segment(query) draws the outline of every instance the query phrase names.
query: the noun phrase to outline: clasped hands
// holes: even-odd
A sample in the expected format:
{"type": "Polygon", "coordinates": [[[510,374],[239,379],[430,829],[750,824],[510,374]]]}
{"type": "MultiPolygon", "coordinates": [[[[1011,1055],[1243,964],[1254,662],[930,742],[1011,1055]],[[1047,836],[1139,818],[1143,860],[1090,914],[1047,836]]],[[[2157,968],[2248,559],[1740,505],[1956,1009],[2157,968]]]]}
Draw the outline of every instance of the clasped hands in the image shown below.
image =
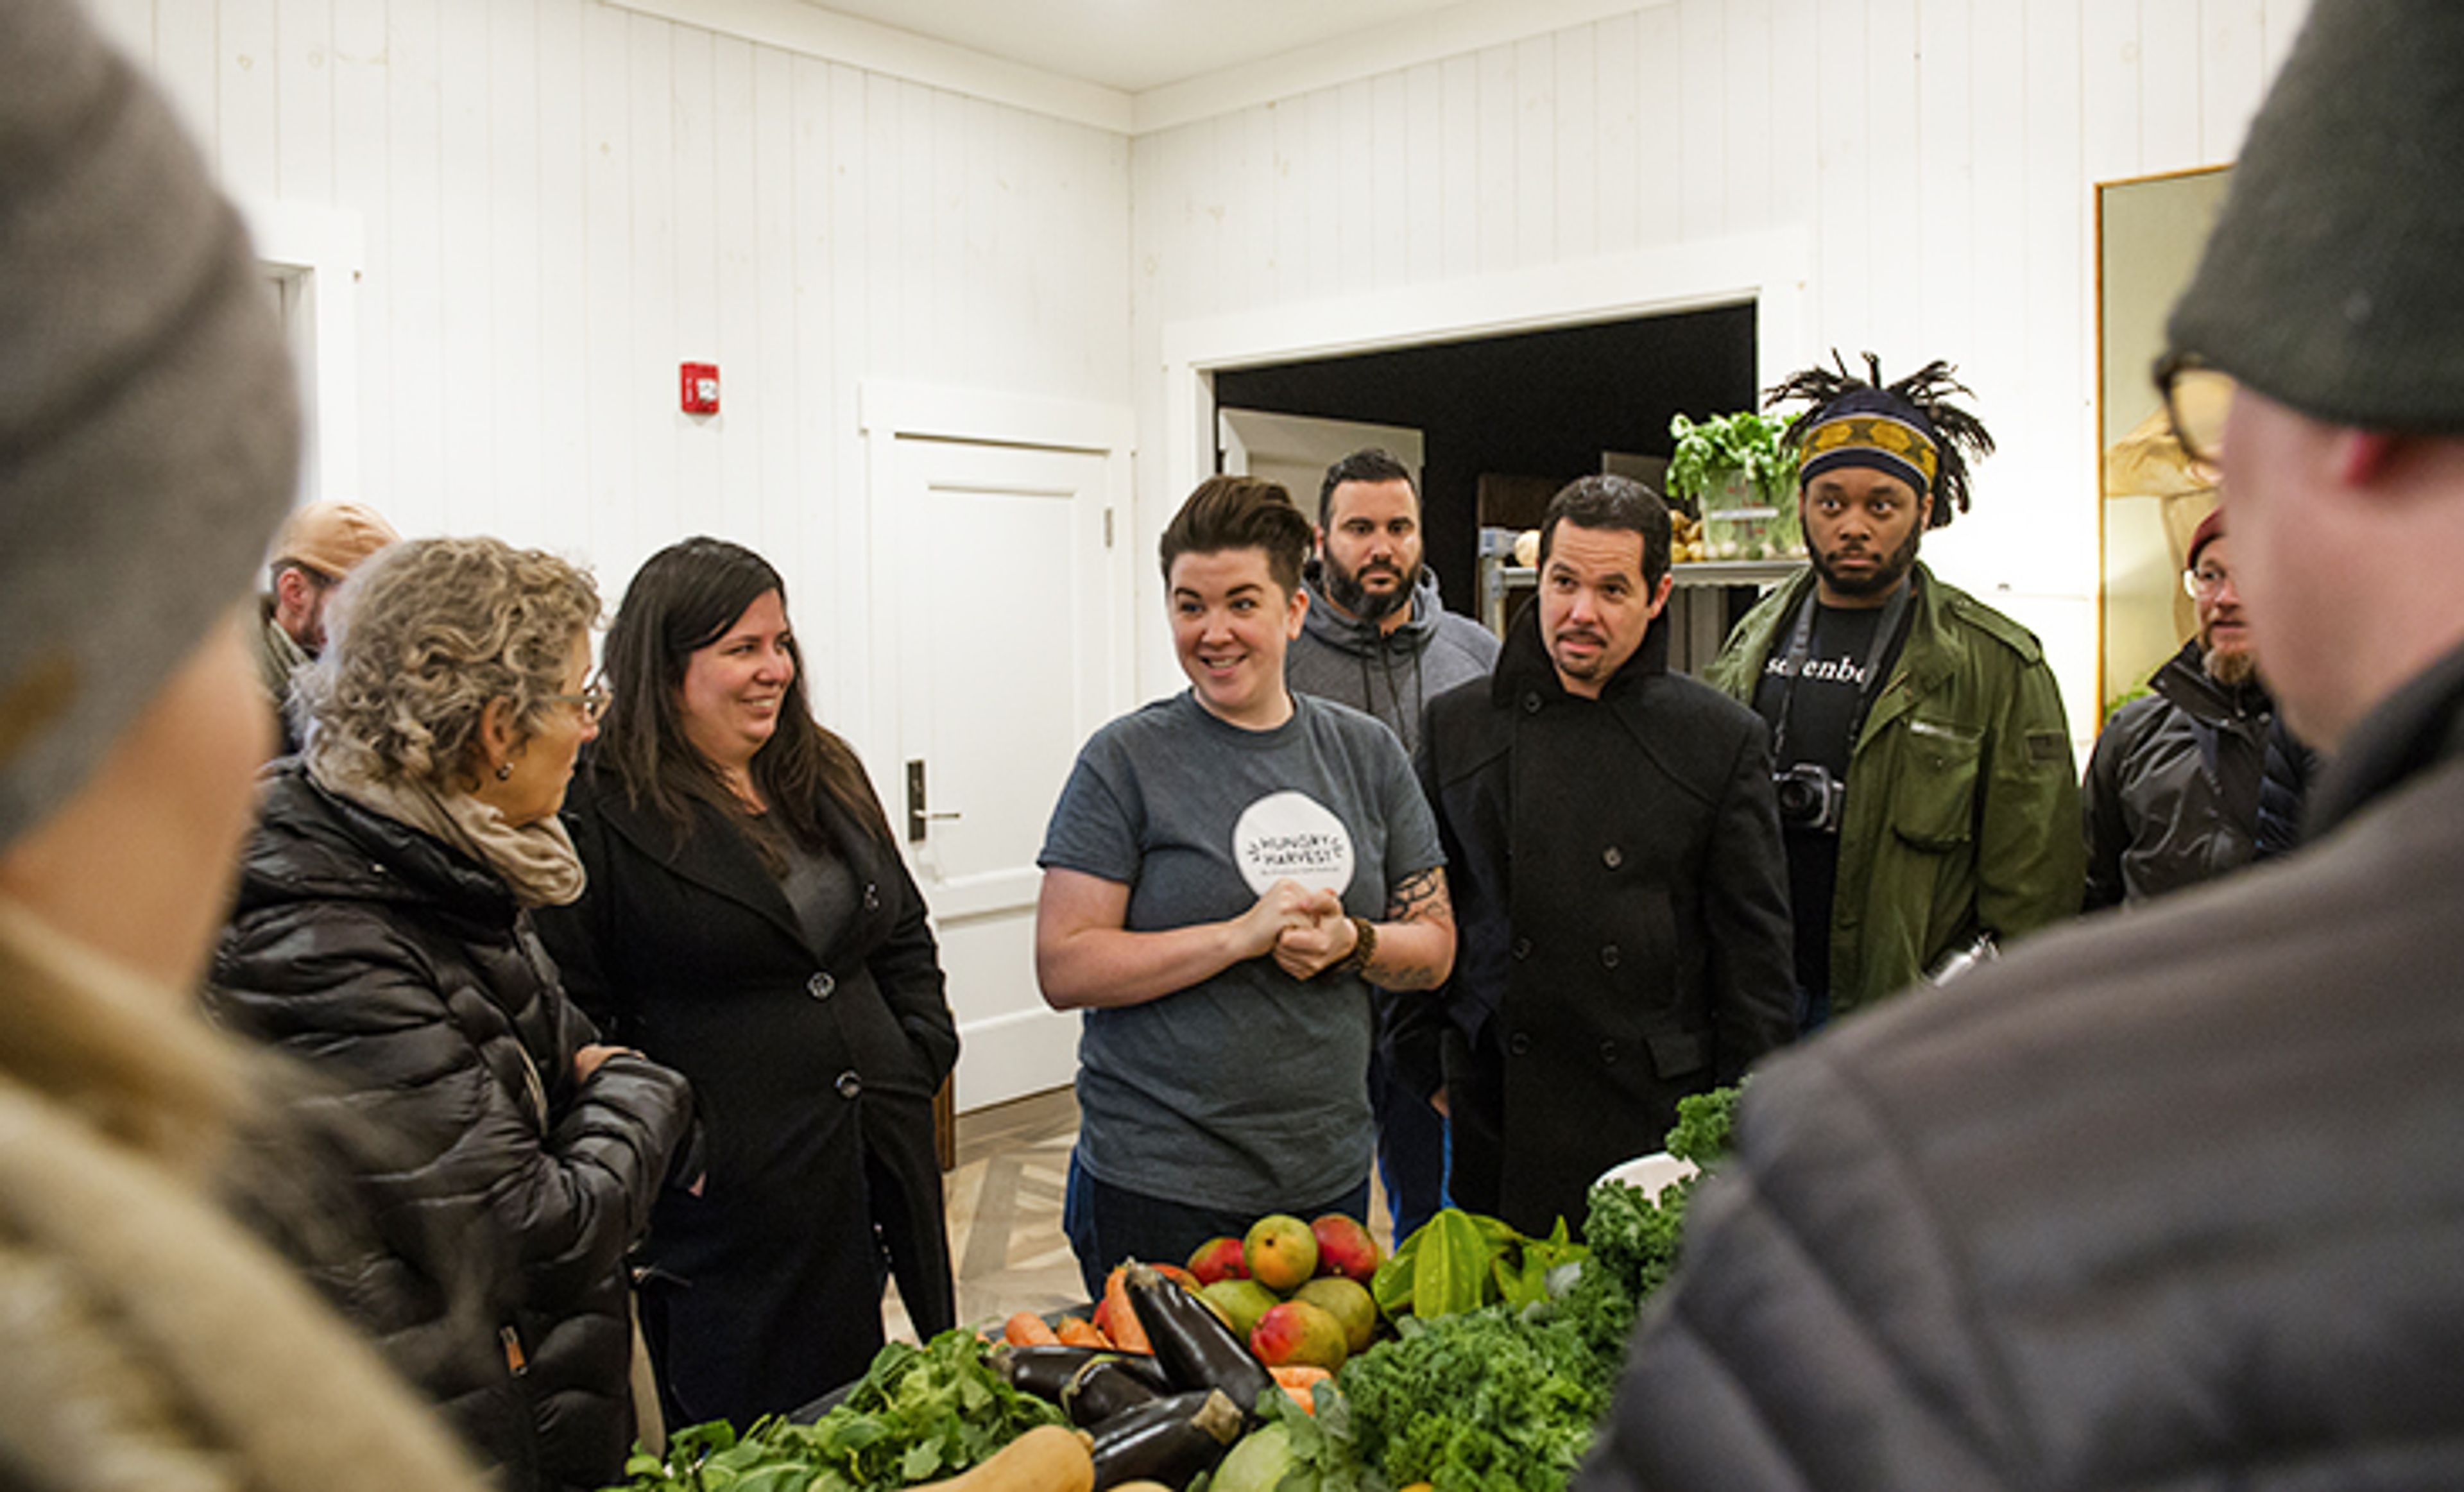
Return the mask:
{"type": "Polygon", "coordinates": [[[1359,937],[1337,893],[1286,879],[1272,884],[1242,920],[1254,944],[1250,954],[1271,953],[1277,965],[1296,979],[1309,979],[1350,955],[1359,937]]]}

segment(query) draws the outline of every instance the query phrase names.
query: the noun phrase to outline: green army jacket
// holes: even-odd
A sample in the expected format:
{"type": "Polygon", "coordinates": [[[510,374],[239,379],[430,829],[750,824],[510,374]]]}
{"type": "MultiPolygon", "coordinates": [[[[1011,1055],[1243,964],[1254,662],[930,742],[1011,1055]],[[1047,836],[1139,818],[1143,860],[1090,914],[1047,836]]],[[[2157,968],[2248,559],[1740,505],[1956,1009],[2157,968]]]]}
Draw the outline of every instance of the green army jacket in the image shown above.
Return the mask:
{"type": "MultiPolygon", "coordinates": [[[[1831,916],[1831,1009],[1839,1016],[1906,988],[1946,954],[1988,931],[2003,943],[2079,911],[2084,870],[2078,779],[2059,691],[2035,638],[2026,628],[1931,575],[1920,562],[1905,643],[1855,746],[1846,786],[1836,894],[1831,916]]],[[[1771,648],[1815,583],[1808,570],[1774,590],[1741,620],[1705,679],[1750,707],[1771,648]]]]}

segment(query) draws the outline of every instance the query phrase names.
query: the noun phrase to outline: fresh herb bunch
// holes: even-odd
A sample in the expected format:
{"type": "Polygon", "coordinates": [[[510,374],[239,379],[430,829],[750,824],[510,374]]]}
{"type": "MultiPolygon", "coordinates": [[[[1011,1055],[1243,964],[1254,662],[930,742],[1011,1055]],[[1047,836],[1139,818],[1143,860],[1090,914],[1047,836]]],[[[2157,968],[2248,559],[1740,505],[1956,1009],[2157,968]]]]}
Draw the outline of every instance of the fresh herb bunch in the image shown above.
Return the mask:
{"type": "Polygon", "coordinates": [[[889,1342],[846,1398],[809,1426],[774,1416],[758,1421],[740,1439],[725,1420],[672,1432],[664,1459],[638,1452],[626,1464],[632,1492],[888,1492],[956,1474],[981,1462],[1030,1427],[1065,1421],[1059,1409],[1011,1388],[988,1363],[983,1345],[970,1329],[943,1331],[922,1348],[889,1342]]]}
{"type": "Polygon", "coordinates": [[[1764,497],[1761,505],[1785,509],[1793,475],[1793,462],[1783,453],[1780,441],[1796,415],[1767,416],[1750,409],[1696,423],[1682,413],[1672,416],[1669,429],[1676,444],[1664,479],[1669,496],[1699,506],[1705,494],[1728,472],[1742,472],[1764,497]]]}

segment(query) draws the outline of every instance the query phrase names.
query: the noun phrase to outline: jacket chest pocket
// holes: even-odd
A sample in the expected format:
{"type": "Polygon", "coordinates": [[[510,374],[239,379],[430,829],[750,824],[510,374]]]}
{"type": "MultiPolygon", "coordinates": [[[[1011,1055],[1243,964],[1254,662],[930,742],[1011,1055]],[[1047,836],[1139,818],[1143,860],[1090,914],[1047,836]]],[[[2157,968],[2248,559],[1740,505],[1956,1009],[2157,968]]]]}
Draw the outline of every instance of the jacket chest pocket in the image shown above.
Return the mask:
{"type": "Polygon", "coordinates": [[[1911,719],[1907,726],[1903,766],[1895,788],[1891,820],[1894,831],[1906,843],[1924,849],[1947,850],[1970,842],[1983,734],[1934,721],[1911,719]]]}

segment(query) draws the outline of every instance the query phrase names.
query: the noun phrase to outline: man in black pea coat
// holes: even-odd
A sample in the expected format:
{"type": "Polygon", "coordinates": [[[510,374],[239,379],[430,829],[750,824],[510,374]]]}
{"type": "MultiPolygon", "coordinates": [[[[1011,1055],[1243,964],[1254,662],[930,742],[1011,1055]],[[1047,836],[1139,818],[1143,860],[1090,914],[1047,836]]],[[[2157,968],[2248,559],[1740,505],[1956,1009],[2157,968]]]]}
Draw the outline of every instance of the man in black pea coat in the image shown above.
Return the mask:
{"type": "Polygon", "coordinates": [[[1766,725],[1749,709],[1665,668],[1665,636],[1650,627],[1669,596],[1669,516],[1658,495],[1622,477],[1586,477],[1553,498],[1542,531],[1539,598],[1511,625],[1494,674],[1441,694],[1429,708],[1419,768],[1442,833],[1461,935],[1454,976],[1433,1000],[1421,1002],[1403,1039],[1406,1078],[1443,1095],[1454,1129],[1453,1198],[1529,1233],[1546,1233],[1560,1216],[1579,1229],[1591,1182],[1614,1163],[1660,1149],[1680,1098],[1731,1082],[1793,1032],[1790,910],[1766,725]]]}

